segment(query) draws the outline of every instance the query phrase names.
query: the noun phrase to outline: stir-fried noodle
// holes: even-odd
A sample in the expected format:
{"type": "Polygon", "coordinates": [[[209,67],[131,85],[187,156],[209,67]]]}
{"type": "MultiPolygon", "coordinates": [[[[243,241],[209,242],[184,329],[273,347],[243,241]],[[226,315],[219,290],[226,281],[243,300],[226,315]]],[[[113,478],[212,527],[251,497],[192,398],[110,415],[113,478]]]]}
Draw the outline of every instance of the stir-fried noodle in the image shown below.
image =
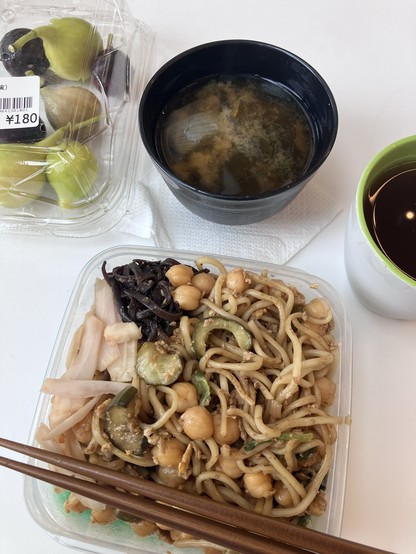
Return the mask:
{"type": "MultiPolygon", "coordinates": [[[[332,334],[334,324],[331,307],[326,300],[317,297],[308,302],[294,286],[269,276],[267,271],[258,274],[239,268],[228,271],[219,260],[202,256],[185,278],[181,273],[184,266],[170,260],[169,289],[173,296],[169,301],[181,315],[165,327],[162,334],[150,341],[142,336],[139,323],[123,319],[115,307],[113,283],[104,269],[105,280],[97,280],[94,304],[74,338],[64,379],[47,379],[43,390],[54,396],[48,425],[39,427],[37,438],[41,445],[124,472],[190,491],[272,516],[304,524],[308,517],[326,512],[325,481],[330,467],[337,426],[342,419],[329,414],[328,409],[336,396],[332,374],[337,365],[338,346],[332,334]],[[187,300],[185,293],[197,301],[194,306],[183,308],[187,300]]],[[[93,521],[105,523],[124,516],[107,507],[71,494],[66,503],[67,510],[80,511],[91,507],[93,521]]],[[[171,530],[169,537],[178,546],[203,544],[171,530]]],[[[148,522],[132,522],[133,529],[141,535],[153,532],[156,527],[148,522]]],[[[157,529],[162,534],[170,531],[157,529]]],[[[145,308],[147,320],[150,312],[145,308]]]]}

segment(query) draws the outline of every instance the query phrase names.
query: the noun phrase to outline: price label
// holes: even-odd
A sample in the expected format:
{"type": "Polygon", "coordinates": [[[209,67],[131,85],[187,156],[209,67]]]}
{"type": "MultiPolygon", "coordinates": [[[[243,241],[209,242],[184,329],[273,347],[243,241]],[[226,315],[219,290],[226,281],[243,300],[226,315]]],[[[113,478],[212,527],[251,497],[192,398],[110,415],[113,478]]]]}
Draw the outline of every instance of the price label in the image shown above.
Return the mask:
{"type": "Polygon", "coordinates": [[[40,89],[40,80],[39,76],[23,76],[21,77],[0,77],[0,129],[34,127],[38,125],[39,121],[40,89]]]}

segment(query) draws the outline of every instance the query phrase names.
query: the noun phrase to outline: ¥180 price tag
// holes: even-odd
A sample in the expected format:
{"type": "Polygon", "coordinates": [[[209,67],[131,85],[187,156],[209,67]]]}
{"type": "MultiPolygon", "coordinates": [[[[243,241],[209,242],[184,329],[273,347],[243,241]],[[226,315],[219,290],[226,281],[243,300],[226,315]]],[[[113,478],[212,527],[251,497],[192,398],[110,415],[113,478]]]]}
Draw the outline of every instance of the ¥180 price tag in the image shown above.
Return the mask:
{"type": "Polygon", "coordinates": [[[0,77],[0,129],[33,127],[37,126],[39,122],[40,86],[40,80],[39,76],[23,76],[21,77],[0,77]]]}

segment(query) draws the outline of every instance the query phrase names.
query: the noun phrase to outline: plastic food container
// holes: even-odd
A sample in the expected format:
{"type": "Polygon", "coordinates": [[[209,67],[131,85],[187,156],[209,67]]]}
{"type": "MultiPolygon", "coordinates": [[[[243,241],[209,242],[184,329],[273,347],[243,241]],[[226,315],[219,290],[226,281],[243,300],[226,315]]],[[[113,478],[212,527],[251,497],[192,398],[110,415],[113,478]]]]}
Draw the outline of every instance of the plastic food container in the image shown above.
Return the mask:
{"type": "Polygon", "coordinates": [[[42,0],[4,0],[0,16],[0,38],[17,29],[35,29],[46,26],[49,37],[43,31],[42,38],[29,41],[14,54],[26,59],[26,64],[8,57],[8,41],[2,48],[2,61],[0,65],[0,231],[33,234],[79,237],[97,235],[111,228],[125,215],[129,204],[129,193],[139,165],[140,143],[137,121],[137,107],[146,79],[146,74],[152,50],[153,34],[145,24],[133,18],[122,0],[58,0],[52,3],[42,0]],[[33,141],[33,132],[42,122],[47,136],[34,134],[41,144],[16,142],[27,136],[33,141]],[[58,29],[59,37],[67,36],[68,41],[62,50],[57,50],[51,29],[58,29]],[[70,27],[69,20],[75,18],[87,22],[88,28],[70,27]],[[44,46],[44,58],[36,48],[36,41],[44,46]],[[67,65],[63,62],[73,51],[77,53],[67,65]],[[88,125],[77,131],[79,123],[88,121],[88,125]],[[62,130],[61,134],[50,138],[57,128],[62,130]]]}
{"type": "MultiPolygon", "coordinates": [[[[337,385],[336,399],[330,413],[344,417],[346,422],[338,427],[338,438],[334,447],[334,457],[328,478],[326,493],[328,505],[324,515],[314,519],[314,528],[336,536],[340,534],[342,521],[347,468],[350,427],[348,423],[351,412],[352,365],[352,346],[350,325],[338,294],[330,285],[321,279],[293,268],[266,263],[221,256],[220,260],[228,270],[239,267],[258,273],[264,269],[268,269],[272,277],[282,279],[287,285],[293,285],[305,295],[307,301],[317,297],[325,297],[332,306],[335,326],[333,333],[339,344],[339,363],[333,378],[337,385]]],[[[67,513],[63,509],[64,495],[54,493],[53,486],[25,477],[25,498],[30,514],[39,525],[60,543],[73,547],[99,553],[122,551],[148,553],[183,552],[183,549],[175,548],[153,536],[142,538],[133,533],[129,525],[121,521],[106,525],[90,524],[88,513],[79,514],[67,513]]],[[[72,336],[81,323],[85,314],[92,307],[95,278],[102,278],[101,267],[103,262],[107,260],[107,270],[129,262],[136,258],[148,260],[162,260],[171,256],[180,262],[193,265],[199,253],[141,247],[122,246],[108,249],[99,254],[88,263],[78,278],[60,328],[45,377],[60,377],[65,370],[65,362],[72,336]]],[[[41,393],[33,423],[30,442],[34,442],[35,431],[42,422],[46,422],[50,406],[50,397],[41,393]]],[[[199,549],[187,549],[186,552],[202,554],[199,549]]]]}

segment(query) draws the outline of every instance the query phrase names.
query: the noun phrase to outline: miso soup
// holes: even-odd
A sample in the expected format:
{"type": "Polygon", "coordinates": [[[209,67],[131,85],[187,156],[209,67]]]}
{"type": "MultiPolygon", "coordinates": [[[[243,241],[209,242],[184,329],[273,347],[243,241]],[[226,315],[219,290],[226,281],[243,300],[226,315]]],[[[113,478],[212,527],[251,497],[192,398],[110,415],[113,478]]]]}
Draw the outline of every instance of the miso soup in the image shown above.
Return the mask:
{"type": "Polygon", "coordinates": [[[158,125],[158,140],[162,155],[175,175],[182,180],[195,187],[211,193],[234,196],[243,196],[271,192],[298,179],[307,169],[313,153],[313,134],[311,124],[300,103],[283,87],[262,79],[253,77],[234,77],[223,76],[214,79],[199,81],[179,93],[165,108],[158,125]]]}

